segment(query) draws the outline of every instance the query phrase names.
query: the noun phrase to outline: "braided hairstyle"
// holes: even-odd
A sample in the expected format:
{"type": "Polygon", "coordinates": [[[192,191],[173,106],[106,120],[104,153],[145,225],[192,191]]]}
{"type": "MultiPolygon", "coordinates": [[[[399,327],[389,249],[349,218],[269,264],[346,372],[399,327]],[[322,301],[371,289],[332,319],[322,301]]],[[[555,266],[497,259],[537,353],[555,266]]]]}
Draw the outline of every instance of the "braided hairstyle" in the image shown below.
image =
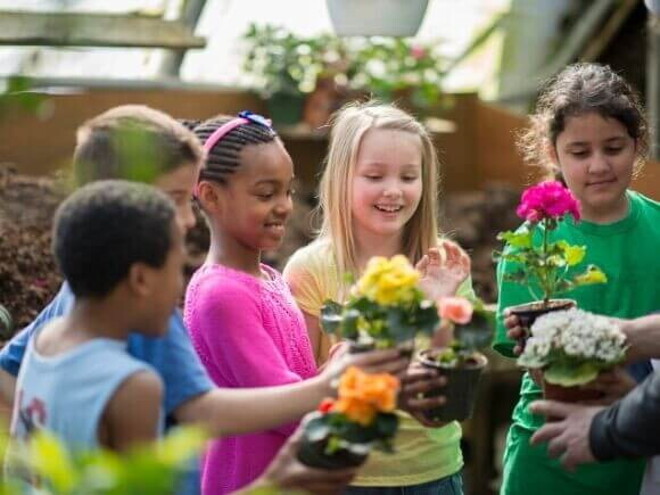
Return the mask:
{"type": "MultiPolygon", "coordinates": [[[[246,123],[235,127],[226,134],[208,150],[206,159],[200,170],[198,181],[207,180],[214,181],[222,184],[226,184],[227,177],[235,171],[240,164],[240,153],[243,148],[249,145],[266,144],[278,139],[278,134],[270,127],[250,120],[246,123]]],[[[236,117],[228,116],[222,116],[205,121],[195,127],[193,132],[204,144],[216,130],[236,117]]]]}

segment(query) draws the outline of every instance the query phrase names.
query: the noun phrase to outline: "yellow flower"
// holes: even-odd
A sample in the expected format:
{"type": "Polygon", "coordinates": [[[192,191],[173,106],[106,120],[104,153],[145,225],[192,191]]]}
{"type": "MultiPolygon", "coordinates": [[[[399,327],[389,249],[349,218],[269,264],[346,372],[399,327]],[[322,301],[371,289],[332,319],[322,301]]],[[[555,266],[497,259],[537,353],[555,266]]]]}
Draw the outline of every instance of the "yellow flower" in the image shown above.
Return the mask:
{"type": "Polygon", "coordinates": [[[397,255],[388,260],[383,257],[374,257],[368,263],[363,275],[359,280],[353,293],[357,296],[364,296],[377,303],[386,306],[390,306],[413,301],[417,292],[417,286],[421,274],[411,265],[406,257],[402,255],[397,255]]]}
{"type": "Polygon", "coordinates": [[[371,423],[378,412],[392,412],[396,406],[396,398],[399,386],[399,380],[395,377],[386,373],[370,374],[363,372],[357,367],[351,366],[345,371],[340,380],[338,395],[338,400],[334,403],[333,411],[344,413],[350,420],[365,426],[371,423]]]}

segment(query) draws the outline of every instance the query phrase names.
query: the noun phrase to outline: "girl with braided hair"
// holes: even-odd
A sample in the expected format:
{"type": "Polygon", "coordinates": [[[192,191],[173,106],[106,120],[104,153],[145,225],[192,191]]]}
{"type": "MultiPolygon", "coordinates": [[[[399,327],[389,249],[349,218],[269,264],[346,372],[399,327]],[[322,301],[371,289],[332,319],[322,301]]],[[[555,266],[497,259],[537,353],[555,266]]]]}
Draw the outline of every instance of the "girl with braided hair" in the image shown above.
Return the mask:
{"type": "MultiPolygon", "coordinates": [[[[195,195],[209,226],[211,237],[210,249],[205,262],[192,277],[186,292],[184,318],[195,348],[211,377],[218,386],[233,388],[253,388],[302,382],[316,376],[317,369],[303,316],[281,275],[275,270],[261,263],[261,252],[279,247],[285,232],[285,223],[292,209],[293,162],[267,119],[249,112],[241,112],[238,117],[221,117],[201,123],[194,131],[204,145],[208,157],[199,172],[195,195]]],[[[293,423],[255,434],[225,437],[210,443],[202,469],[202,491],[204,495],[223,495],[248,485],[262,473],[297,426],[293,423]]],[[[377,368],[381,371],[398,372],[406,368],[405,360],[397,359],[377,368]]]]}

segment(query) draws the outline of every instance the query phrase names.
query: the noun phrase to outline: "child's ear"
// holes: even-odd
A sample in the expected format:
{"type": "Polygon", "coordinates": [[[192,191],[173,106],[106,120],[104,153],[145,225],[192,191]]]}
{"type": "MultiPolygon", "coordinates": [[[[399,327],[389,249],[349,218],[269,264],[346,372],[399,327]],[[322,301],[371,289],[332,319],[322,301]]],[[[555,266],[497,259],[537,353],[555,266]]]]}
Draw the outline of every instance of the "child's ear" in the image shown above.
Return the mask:
{"type": "Polygon", "coordinates": [[[558,177],[561,176],[561,169],[557,152],[556,147],[548,140],[546,140],[545,145],[545,152],[548,160],[552,166],[553,174],[558,177]]]}
{"type": "Polygon", "coordinates": [[[154,289],[154,269],[145,264],[137,262],[131,265],[127,279],[130,290],[142,297],[149,296],[154,289]]]}
{"type": "Polygon", "coordinates": [[[204,210],[211,212],[219,211],[220,204],[218,192],[214,186],[214,185],[207,181],[201,181],[197,187],[197,198],[204,210]]]}

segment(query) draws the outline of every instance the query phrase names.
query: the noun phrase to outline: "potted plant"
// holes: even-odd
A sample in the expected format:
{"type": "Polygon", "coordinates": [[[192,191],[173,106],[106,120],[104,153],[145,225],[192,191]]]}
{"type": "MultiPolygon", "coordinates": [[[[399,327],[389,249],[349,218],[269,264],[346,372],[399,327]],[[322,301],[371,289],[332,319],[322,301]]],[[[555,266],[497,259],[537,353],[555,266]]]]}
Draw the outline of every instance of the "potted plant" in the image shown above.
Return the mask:
{"type": "Polygon", "coordinates": [[[470,417],[476,397],[480,376],[488,361],[485,355],[478,350],[488,347],[492,340],[494,325],[494,311],[487,307],[478,297],[472,300],[462,297],[447,297],[439,300],[438,309],[441,319],[452,325],[454,337],[450,345],[444,348],[434,348],[421,351],[419,359],[423,366],[437,370],[443,376],[447,376],[447,386],[428,392],[426,396],[433,397],[441,394],[446,397],[445,405],[426,411],[425,415],[432,421],[461,421],[470,417]]]}
{"type": "Polygon", "coordinates": [[[449,60],[441,54],[439,43],[419,43],[408,39],[383,37],[352,40],[354,48],[356,65],[355,74],[351,82],[352,87],[366,91],[385,101],[394,101],[403,108],[414,113],[429,113],[441,103],[443,81],[449,60]]]}
{"type": "Polygon", "coordinates": [[[376,257],[370,259],[362,276],[352,288],[347,302],[343,305],[333,301],[326,301],[321,311],[321,324],[325,332],[335,334],[351,342],[354,350],[359,350],[376,348],[381,349],[399,347],[408,355],[412,355],[415,337],[419,334],[431,336],[437,328],[439,320],[435,303],[427,299],[419,286],[420,274],[402,254],[390,258],[376,257]]]}
{"type": "MultiPolygon", "coordinates": [[[[244,70],[252,79],[251,84],[266,102],[270,116],[276,124],[295,124],[301,121],[307,97],[318,89],[322,98],[313,98],[314,105],[305,113],[312,113],[319,110],[319,104],[314,101],[321,99],[321,105],[328,116],[339,106],[339,102],[327,100],[341,97],[344,86],[349,82],[347,74],[352,69],[344,42],[335,36],[324,34],[314,37],[300,37],[281,27],[269,25],[259,26],[252,23],[242,38],[246,49],[243,65],[244,70]]],[[[324,119],[314,114],[315,123],[324,119]]]]}
{"type": "Polygon", "coordinates": [[[571,402],[600,398],[600,392],[580,387],[595,379],[600,372],[614,368],[624,360],[626,348],[626,337],[611,319],[574,308],[568,310],[552,312],[539,317],[531,327],[531,335],[522,354],[518,357],[518,364],[524,368],[541,370],[543,375],[543,387],[545,398],[571,402]]]}
{"type": "Polygon", "coordinates": [[[372,447],[387,452],[392,452],[392,442],[398,427],[398,419],[395,412],[399,383],[397,378],[386,373],[376,374],[368,374],[355,367],[349,367],[340,378],[337,400],[328,398],[322,401],[316,414],[304,425],[302,441],[297,457],[303,463],[311,467],[327,469],[339,469],[361,465],[366,459],[372,447]]]}
{"type": "Polygon", "coordinates": [[[498,235],[498,239],[505,242],[504,250],[495,257],[515,264],[517,269],[505,275],[504,280],[526,285],[535,301],[507,308],[510,313],[517,315],[523,328],[528,330],[537,317],[548,312],[566,309],[576,305],[573,299],[555,299],[556,296],[580,286],[607,282],[606,276],[596,265],[589,265],[582,271],[578,270],[586,255],[586,246],[571,245],[564,240],[550,241],[550,234],[557,226],[559,221],[570,215],[576,223],[580,220],[580,205],[569,189],[558,181],[546,181],[530,187],[523,192],[516,214],[526,221],[516,232],[503,232],[498,235]]]}

